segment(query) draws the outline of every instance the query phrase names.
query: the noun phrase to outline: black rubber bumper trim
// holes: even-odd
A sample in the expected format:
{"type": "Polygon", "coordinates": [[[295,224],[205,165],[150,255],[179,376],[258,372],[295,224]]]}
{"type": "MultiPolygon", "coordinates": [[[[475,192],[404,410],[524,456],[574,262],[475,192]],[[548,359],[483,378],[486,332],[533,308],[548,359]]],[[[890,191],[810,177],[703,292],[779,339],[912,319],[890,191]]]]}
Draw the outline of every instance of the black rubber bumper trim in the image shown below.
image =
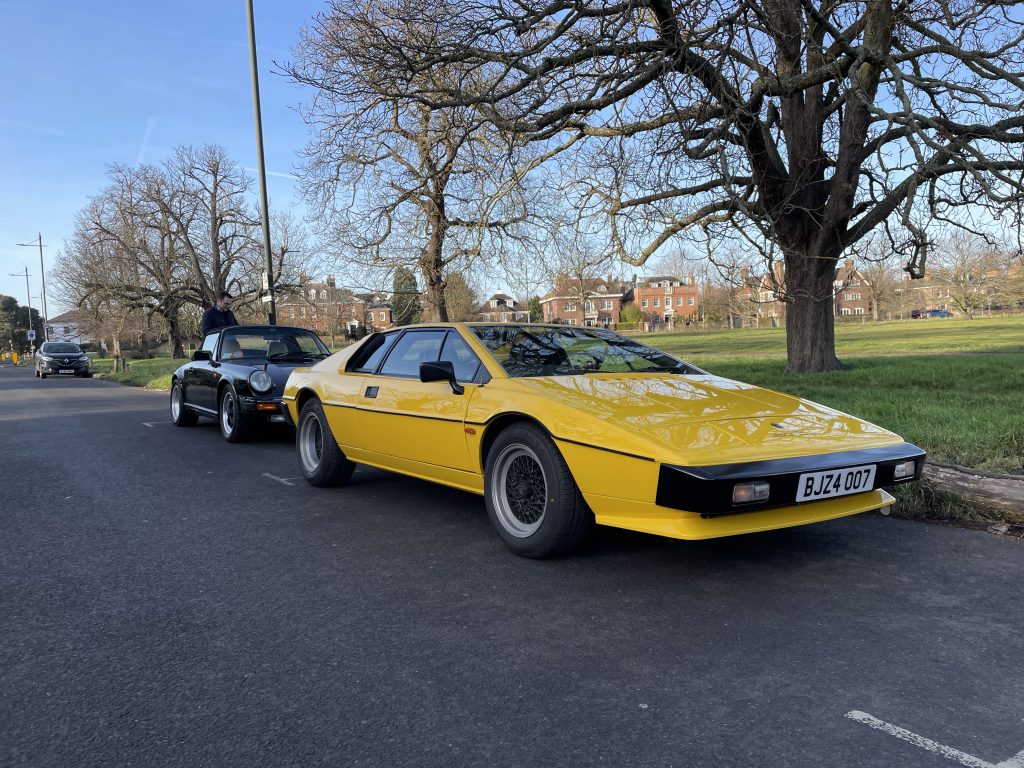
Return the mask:
{"type": "Polygon", "coordinates": [[[660,506],[700,513],[707,517],[794,505],[799,477],[802,473],[876,464],[874,489],[912,482],[921,476],[926,452],[911,443],[898,445],[801,457],[742,463],[699,466],[678,466],[663,464],[660,468],[656,502],[660,506]],[[766,501],[737,505],[732,504],[733,487],[740,482],[752,482],[758,480],[768,481],[770,485],[769,497],[766,501]],[[897,481],[893,477],[896,465],[912,459],[916,461],[915,476],[897,481]]]}

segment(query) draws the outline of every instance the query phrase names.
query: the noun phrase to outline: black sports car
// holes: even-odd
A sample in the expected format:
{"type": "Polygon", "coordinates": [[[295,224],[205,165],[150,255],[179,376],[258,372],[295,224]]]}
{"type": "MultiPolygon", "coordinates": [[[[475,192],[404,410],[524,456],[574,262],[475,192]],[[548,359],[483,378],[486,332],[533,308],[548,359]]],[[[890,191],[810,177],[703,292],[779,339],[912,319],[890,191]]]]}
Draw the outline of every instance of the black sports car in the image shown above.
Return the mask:
{"type": "Polygon", "coordinates": [[[72,375],[85,378],[91,377],[90,362],[88,357],[77,344],[64,342],[48,342],[43,343],[35,355],[35,377],[44,379],[49,375],[72,375]]]}
{"type": "Polygon", "coordinates": [[[284,385],[290,373],[297,367],[311,365],[329,355],[330,351],[312,330],[283,326],[233,326],[215,330],[205,337],[202,347],[193,354],[192,360],[176,370],[172,377],[170,401],[171,417],[177,426],[193,426],[201,416],[217,419],[223,437],[230,442],[238,442],[246,439],[258,423],[272,421],[289,422],[286,411],[280,406],[284,385]]]}

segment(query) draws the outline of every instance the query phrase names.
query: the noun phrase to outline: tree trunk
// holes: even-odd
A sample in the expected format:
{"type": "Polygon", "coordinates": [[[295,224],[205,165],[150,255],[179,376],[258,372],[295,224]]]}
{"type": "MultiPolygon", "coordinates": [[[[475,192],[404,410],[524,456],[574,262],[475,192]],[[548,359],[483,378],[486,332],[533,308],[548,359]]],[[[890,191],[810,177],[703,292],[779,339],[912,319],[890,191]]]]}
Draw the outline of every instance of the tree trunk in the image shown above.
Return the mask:
{"type": "Polygon", "coordinates": [[[835,354],[835,343],[833,297],[833,281],[837,257],[815,257],[811,255],[787,254],[785,280],[788,302],[786,306],[787,350],[788,362],[785,373],[814,373],[842,369],[842,365],[835,354]]]}
{"type": "Polygon", "coordinates": [[[443,270],[444,266],[443,255],[443,248],[446,231],[446,226],[441,215],[431,215],[429,242],[420,259],[420,267],[426,290],[426,305],[423,319],[428,322],[448,322],[448,314],[444,294],[445,284],[443,270]]]}
{"type": "Polygon", "coordinates": [[[172,359],[180,359],[185,357],[177,311],[171,311],[166,317],[172,350],[172,359]]]}

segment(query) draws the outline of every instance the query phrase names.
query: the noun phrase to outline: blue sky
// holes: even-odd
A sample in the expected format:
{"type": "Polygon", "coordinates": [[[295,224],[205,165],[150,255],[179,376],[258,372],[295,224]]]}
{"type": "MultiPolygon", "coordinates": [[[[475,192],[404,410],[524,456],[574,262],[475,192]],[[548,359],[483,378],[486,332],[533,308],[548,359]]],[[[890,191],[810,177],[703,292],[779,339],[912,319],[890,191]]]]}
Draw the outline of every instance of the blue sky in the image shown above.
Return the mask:
{"type": "MultiPolygon", "coordinates": [[[[16,247],[42,233],[47,270],[51,269],[59,247],[72,231],[74,214],[105,184],[108,163],[160,162],[177,144],[221,144],[243,165],[255,169],[256,155],[245,4],[244,0],[104,1],[93,3],[48,0],[0,1],[0,292],[26,302],[24,278],[8,276],[29,267],[32,296],[40,295],[38,249],[16,247]]],[[[273,62],[288,59],[302,26],[324,7],[322,0],[254,0],[268,184],[272,208],[297,205],[292,174],[308,132],[294,109],[304,93],[273,70],[273,62]]],[[[51,317],[63,308],[51,299],[48,303],[51,317]]]]}

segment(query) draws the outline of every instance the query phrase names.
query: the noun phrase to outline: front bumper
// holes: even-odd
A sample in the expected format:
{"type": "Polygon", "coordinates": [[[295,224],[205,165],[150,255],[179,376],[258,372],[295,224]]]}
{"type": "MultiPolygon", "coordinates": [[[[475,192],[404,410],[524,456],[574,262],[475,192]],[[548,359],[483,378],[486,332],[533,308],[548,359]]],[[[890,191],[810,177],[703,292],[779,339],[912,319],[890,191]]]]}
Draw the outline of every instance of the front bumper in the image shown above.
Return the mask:
{"type": "Polygon", "coordinates": [[[66,364],[59,360],[54,361],[43,361],[39,367],[40,371],[48,375],[81,375],[90,371],[90,367],[88,363],[84,362],[72,362],[66,364]]]}
{"type": "Polygon", "coordinates": [[[664,465],[660,467],[656,498],[657,506],[697,513],[706,518],[778,508],[823,503],[819,500],[796,503],[797,487],[800,474],[873,464],[876,468],[874,483],[870,491],[911,482],[920,478],[926,455],[925,451],[909,442],[899,445],[775,460],[704,466],[682,466],[664,465]],[[732,495],[735,484],[766,480],[770,486],[769,497],[763,501],[733,505],[732,495]],[[895,481],[893,476],[896,465],[911,460],[916,462],[915,475],[895,481]]]}
{"type": "Polygon", "coordinates": [[[258,415],[267,417],[271,422],[282,422],[291,424],[286,408],[280,397],[266,397],[244,396],[240,398],[241,410],[243,414],[254,416],[258,415]]]}

